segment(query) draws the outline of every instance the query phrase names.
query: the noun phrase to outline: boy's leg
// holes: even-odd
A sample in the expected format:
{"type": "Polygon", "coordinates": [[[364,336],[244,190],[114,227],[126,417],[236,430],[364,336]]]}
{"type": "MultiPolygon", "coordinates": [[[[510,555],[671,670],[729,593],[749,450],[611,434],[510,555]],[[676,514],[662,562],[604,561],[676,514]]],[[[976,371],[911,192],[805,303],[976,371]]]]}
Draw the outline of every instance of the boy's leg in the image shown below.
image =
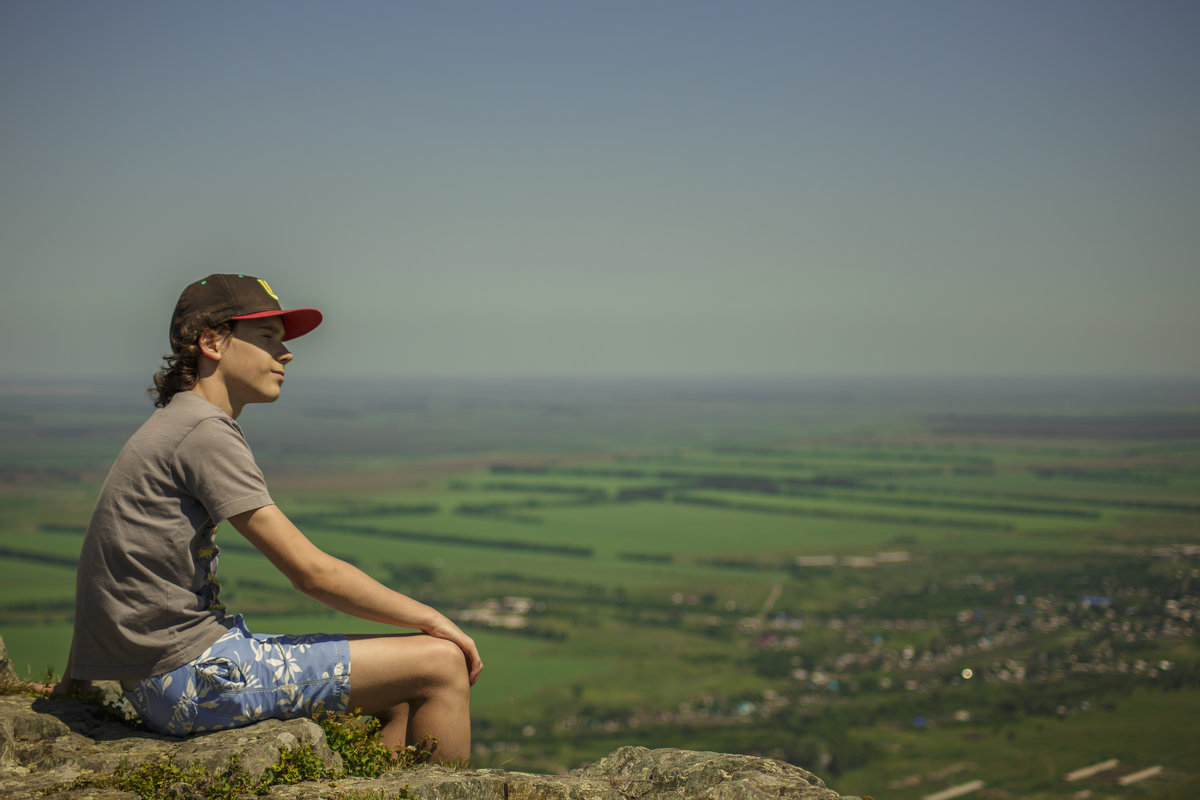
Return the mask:
{"type": "Polygon", "coordinates": [[[351,666],[349,707],[377,717],[382,723],[382,739],[390,748],[416,742],[429,733],[439,740],[433,759],[440,762],[468,760],[470,756],[470,688],[465,657],[461,649],[452,642],[422,634],[383,635],[348,635],[351,666]]]}

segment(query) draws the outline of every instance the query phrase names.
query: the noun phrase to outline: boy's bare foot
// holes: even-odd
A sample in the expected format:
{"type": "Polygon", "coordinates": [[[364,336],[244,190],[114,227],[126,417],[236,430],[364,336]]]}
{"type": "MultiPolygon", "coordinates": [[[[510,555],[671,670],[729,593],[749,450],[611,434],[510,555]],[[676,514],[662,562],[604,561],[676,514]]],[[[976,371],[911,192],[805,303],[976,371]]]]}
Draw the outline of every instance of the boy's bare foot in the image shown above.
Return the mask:
{"type": "Polygon", "coordinates": [[[92,681],[72,680],[64,680],[57,683],[51,684],[39,682],[30,682],[26,684],[30,690],[37,692],[45,696],[63,697],[92,690],[92,681]]]}

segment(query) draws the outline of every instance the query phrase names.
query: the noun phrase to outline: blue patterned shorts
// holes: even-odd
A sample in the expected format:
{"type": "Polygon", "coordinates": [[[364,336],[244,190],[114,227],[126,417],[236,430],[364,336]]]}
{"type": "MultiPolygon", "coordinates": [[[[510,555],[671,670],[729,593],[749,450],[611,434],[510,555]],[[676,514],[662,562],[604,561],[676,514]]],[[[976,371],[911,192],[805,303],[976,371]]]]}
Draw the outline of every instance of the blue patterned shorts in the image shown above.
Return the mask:
{"type": "Polygon", "coordinates": [[[148,727],[154,731],[179,736],[242,726],[266,719],[310,717],[322,710],[337,713],[346,712],[349,696],[350,657],[346,636],[321,634],[294,636],[249,634],[240,614],[233,618],[234,626],[196,659],[172,671],[133,682],[123,681],[126,697],[148,727]]]}

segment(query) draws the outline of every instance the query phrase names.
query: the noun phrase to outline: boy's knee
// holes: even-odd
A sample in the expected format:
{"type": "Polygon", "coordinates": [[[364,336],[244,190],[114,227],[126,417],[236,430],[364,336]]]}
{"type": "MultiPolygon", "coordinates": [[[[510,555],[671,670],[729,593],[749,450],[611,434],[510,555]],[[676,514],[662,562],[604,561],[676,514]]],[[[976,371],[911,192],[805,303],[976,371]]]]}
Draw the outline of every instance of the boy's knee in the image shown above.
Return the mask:
{"type": "Polygon", "coordinates": [[[446,696],[470,696],[470,681],[467,672],[467,659],[458,645],[448,639],[429,637],[421,648],[421,671],[425,677],[423,681],[428,690],[446,696]]]}
{"type": "Polygon", "coordinates": [[[390,687],[384,691],[402,699],[427,699],[434,696],[458,695],[464,693],[469,697],[470,686],[465,656],[462,650],[451,641],[426,635],[386,637],[368,641],[369,646],[380,648],[374,651],[377,678],[369,678],[364,664],[361,686],[366,686],[377,679],[380,685],[390,687]]]}
{"type": "Polygon", "coordinates": [[[458,687],[469,687],[466,660],[465,655],[460,647],[451,641],[430,636],[426,646],[426,665],[429,673],[447,685],[458,687]]]}

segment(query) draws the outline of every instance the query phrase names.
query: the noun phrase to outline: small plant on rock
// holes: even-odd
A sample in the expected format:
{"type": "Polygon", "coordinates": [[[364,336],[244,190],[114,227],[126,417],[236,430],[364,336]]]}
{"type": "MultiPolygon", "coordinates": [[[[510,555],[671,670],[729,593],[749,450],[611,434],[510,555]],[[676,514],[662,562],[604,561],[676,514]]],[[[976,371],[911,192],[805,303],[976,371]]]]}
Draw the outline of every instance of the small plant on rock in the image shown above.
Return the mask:
{"type": "Polygon", "coordinates": [[[330,747],[342,757],[344,774],[365,777],[374,777],[391,770],[411,768],[429,761],[438,741],[433,736],[427,736],[415,744],[396,750],[390,748],[379,738],[380,722],[373,717],[363,716],[357,708],[350,713],[338,714],[323,711],[314,718],[324,731],[330,747]]]}
{"type": "Polygon", "coordinates": [[[270,786],[280,784],[290,784],[335,777],[334,773],[326,767],[324,763],[311,746],[305,744],[295,748],[283,748],[278,761],[264,772],[259,783],[262,788],[262,793],[270,786]]]}

